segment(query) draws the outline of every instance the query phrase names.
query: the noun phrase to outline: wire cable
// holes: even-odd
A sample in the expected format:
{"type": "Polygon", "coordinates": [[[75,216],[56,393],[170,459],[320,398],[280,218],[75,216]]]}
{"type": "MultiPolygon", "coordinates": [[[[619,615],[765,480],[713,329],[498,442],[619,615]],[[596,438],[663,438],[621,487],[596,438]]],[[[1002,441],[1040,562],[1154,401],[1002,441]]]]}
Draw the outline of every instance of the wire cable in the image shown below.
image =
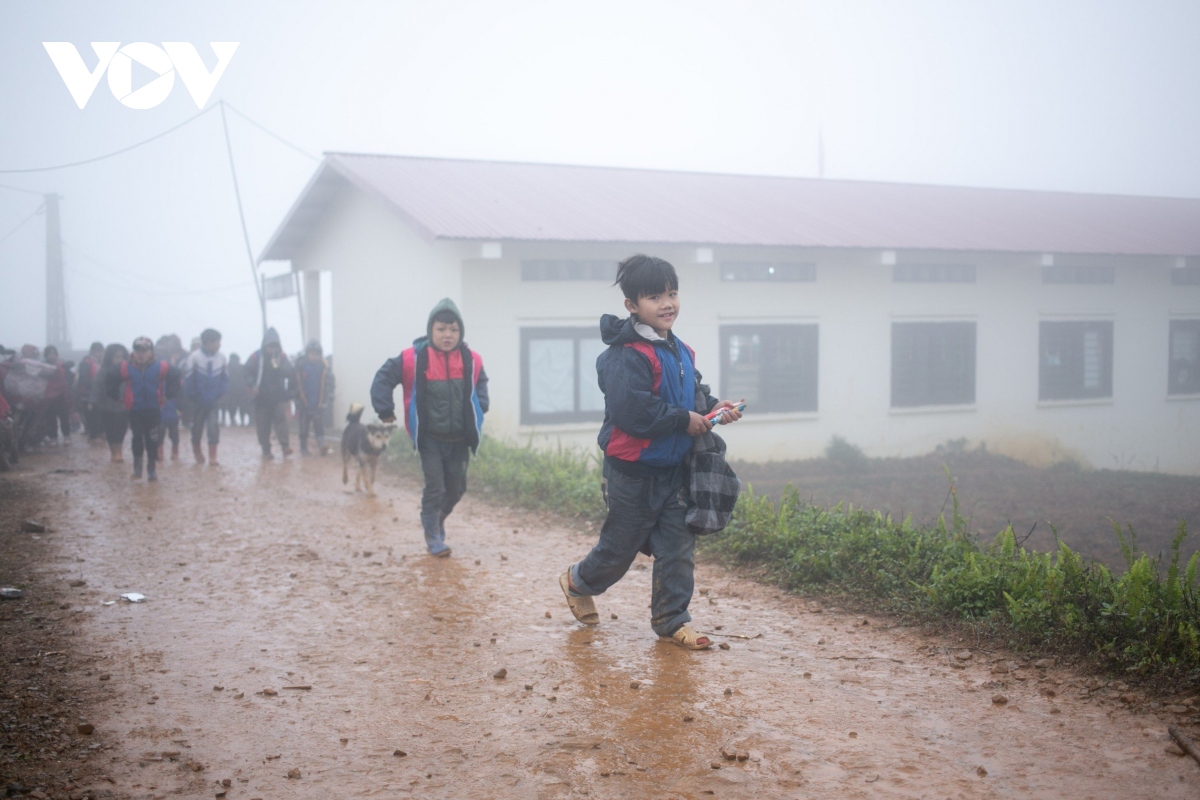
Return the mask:
{"type": "Polygon", "coordinates": [[[5,184],[0,184],[0,188],[7,189],[18,192],[41,196],[45,193],[5,184]]]}
{"type": "Polygon", "coordinates": [[[273,138],[311,160],[319,162],[321,158],[310,153],[289,141],[252,119],[242,112],[224,100],[219,101],[231,111],[273,138]]]}
{"type": "Polygon", "coordinates": [[[19,169],[6,169],[0,170],[0,174],[24,174],[50,171],[89,164],[120,155],[157,140],[191,123],[220,105],[219,103],[203,110],[176,125],[149,138],[115,151],[99,156],[79,161],[50,166],[19,169]]]}
{"type": "Polygon", "coordinates": [[[32,213],[2,237],[0,237],[0,244],[14,234],[35,217],[42,212],[46,205],[43,203],[36,208],[33,213],[32,213]]]}

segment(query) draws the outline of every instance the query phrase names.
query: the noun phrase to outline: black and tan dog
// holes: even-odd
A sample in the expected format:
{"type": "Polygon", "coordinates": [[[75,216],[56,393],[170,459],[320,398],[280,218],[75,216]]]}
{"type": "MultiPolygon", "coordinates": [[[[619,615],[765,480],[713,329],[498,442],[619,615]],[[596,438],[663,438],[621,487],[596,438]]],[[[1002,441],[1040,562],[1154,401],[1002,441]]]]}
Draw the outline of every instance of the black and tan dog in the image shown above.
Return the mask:
{"type": "Polygon", "coordinates": [[[343,483],[348,484],[348,466],[351,458],[357,459],[358,467],[355,482],[355,492],[359,491],[360,485],[364,485],[368,494],[374,496],[374,485],[379,458],[397,425],[393,424],[372,423],[365,425],[360,422],[364,407],[361,403],[353,403],[346,418],[348,423],[343,433],[341,443],[341,451],[343,462],[343,483]]]}

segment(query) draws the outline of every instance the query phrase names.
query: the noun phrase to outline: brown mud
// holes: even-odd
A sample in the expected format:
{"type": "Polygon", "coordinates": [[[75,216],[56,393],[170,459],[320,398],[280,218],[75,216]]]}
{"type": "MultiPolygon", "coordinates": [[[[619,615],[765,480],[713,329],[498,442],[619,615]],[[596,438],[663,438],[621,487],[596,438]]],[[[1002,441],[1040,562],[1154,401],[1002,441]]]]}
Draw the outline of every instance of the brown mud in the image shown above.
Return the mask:
{"type": "MultiPolygon", "coordinates": [[[[862,618],[738,578],[711,564],[698,567],[693,625],[729,646],[693,654],[656,638],[648,626],[649,562],[641,557],[624,580],[597,600],[602,623],[587,629],[570,618],[556,577],[595,540],[561,521],[487,504],[469,495],[447,524],[450,560],[425,556],[417,521],[418,486],[384,475],[375,499],[345,491],[335,457],[261,463],[249,432],[225,431],[221,468],[166,463],[156,485],[130,482],[127,465],[109,465],[102,450],[84,447],[27,458],[19,472],[0,478],[0,500],[48,523],[48,551],[29,576],[26,598],[3,604],[6,616],[51,590],[70,596],[74,668],[63,674],[90,692],[88,770],[77,796],[278,798],[843,797],[1194,797],[1200,786],[1200,767],[1169,753],[1166,726],[1181,717],[1139,701],[1126,708],[1113,687],[1057,667],[1040,668],[1000,652],[972,651],[878,617],[862,618]],[[136,605],[117,598],[131,590],[148,596],[136,605]]],[[[68,790],[47,785],[47,795],[67,797],[68,790]]],[[[13,766],[0,752],[0,776],[13,766]]]]}

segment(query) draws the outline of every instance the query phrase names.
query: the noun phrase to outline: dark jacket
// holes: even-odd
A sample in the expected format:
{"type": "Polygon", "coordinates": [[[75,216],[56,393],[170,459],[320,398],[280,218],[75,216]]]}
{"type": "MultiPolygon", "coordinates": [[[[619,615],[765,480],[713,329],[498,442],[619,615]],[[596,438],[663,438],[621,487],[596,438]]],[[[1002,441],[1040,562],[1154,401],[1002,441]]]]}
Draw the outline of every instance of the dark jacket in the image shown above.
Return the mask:
{"type": "Polygon", "coordinates": [[[605,315],[600,320],[601,338],[610,347],[597,358],[598,383],[605,397],[605,417],[597,440],[611,466],[628,473],[647,474],[650,470],[675,467],[683,463],[692,446],[692,439],[687,433],[691,411],[705,414],[719,402],[709,394],[695,368],[693,351],[672,334],[666,339],[650,339],[637,332],[634,319],[605,315]],[[697,398],[696,389],[699,384],[703,390],[697,398]],[[703,397],[703,408],[697,401],[703,397]]]}
{"type": "Polygon", "coordinates": [[[395,416],[393,393],[397,384],[402,385],[405,426],[417,447],[420,434],[443,439],[462,439],[474,450],[478,447],[484,415],[488,409],[487,376],[480,357],[465,344],[465,326],[456,305],[448,298],[439,302],[429,314],[426,335],[415,340],[412,346],[385,363],[376,374],[371,389],[372,405],[381,418],[395,416]],[[459,346],[448,354],[438,350],[430,343],[434,316],[446,309],[458,318],[461,333],[459,346]]]}
{"type": "MultiPolygon", "coordinates": [[[[248,388],[258,388],[258,393],[253,400],[256,405],[267,406],[290,400],[294,393],[295,372],[291,363],[281,348],[276,356],[264,358],[262,350],[257,351],[250,356],[244,368],[244,374],[248,388]]],[[[262,341],[264,347],[271,343],[279,344],[279,338],[274,328],[269,328],[262,341]]]]}
{"type": "Polygon", "coordinates": [[[100,359],[89,355],[80,362],[75,387],[75,393],[81,405],[85,406],[91,402],[91,394],[93,385],[100,370],[100,359]]]}

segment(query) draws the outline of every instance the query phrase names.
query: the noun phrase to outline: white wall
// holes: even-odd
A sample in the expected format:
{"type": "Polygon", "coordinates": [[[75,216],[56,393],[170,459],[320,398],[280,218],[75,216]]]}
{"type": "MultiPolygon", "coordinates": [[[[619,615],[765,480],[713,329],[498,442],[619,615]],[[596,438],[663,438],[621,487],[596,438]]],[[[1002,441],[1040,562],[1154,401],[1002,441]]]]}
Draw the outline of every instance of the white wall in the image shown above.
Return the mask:
{"type": "Polygon", "coordinates": [[[1168,321],[1173,317],[1200,317],[1200,287],[1170,285],[1170,258],[1087,259],[1084,263],[1112,263],[1117,269],[1113,285],[1043,285],[1040,254],[899,253],[900,261],[975,264],[976,284],[895,283],[877,251],[804,250],[797,248],[714,248],[714,263],[698,263],[696,246],[503,242],[501,259],[481,259],[479,242],[426,242],[382,204],[347,189],[324,219],[296,268],[331,271],[339,422],[349,401],[369,402],[369,384],[377,368],[423,332],[429,308],[444,295],[456,299],[464,314],[468,343],[483,356],[493,405],[485,429],[492,434],[524,441],[594,447],[598,423],[539,426],[520,425],[520,328],[533,326],[596,327],[601,313],[622,313],[620,290],[598,281],[520,281],[520,262],[525,259],[620,259],[640,250],[668,258],[679,270],[683,306],[675,332],[697,351],[698,367],[720,395],[719,326],[759,322],[805,322],[819,325],[818,412],[768,415],[750,408],[744,422],[725,431],[732,457],[761,461],[819,456],[833,435],[841,435],[875,457],[925,454],[948,439],[963,438],[1040,465],[1073,456],[1093,465],[1200,474],[1200,398],[1166,399],[1168,321]],[[890,409],[891,323],[906,320],[968,320],[977,323],[976,404],[950,409],[890,409]],[[1114,321],[1113,398],[1101,401],[1044,404],[1038,402],[1038,324],[1043,319],[1106,318],[1114,321]],[[811,283],[721,282],[718,269],[722,260],[799,261],[817,264],[817,280],[811,283]]]}

